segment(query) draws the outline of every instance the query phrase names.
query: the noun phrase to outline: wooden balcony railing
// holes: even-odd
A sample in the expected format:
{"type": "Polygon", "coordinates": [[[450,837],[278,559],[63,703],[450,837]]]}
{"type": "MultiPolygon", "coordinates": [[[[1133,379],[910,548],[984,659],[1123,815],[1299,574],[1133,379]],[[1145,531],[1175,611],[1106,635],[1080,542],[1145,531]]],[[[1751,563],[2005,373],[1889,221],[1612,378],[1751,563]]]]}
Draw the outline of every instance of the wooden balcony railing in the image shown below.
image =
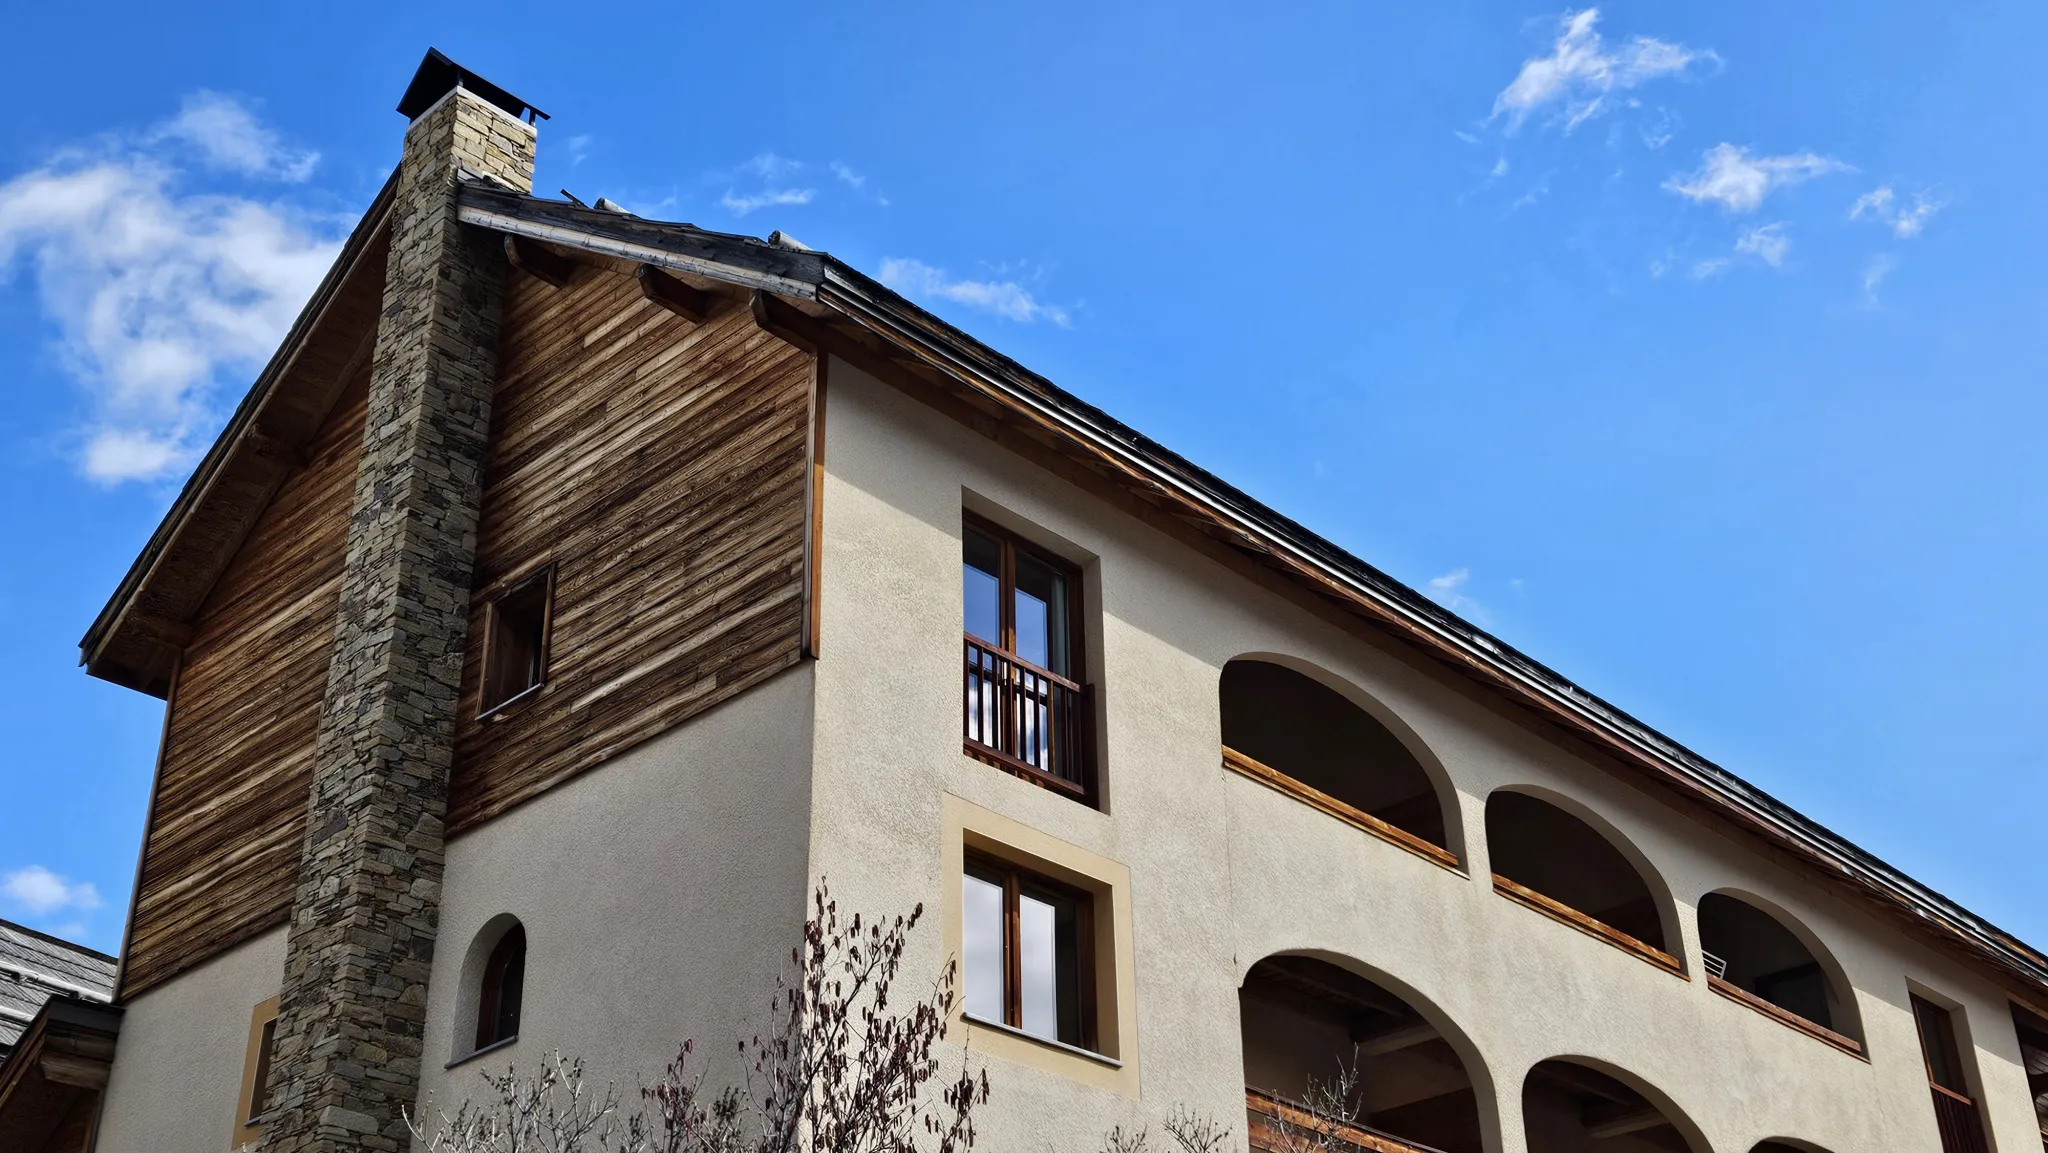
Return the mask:
{"type": "Polygon", "coordinates": [[[1989,1153],[1989,1147],[1979,1110],[1972,1099],[1937,1085],[1930,1085],[1943,1153],[1989,1153]]]}
{"type": "Polygon", "coordinates": [[[1247,1125],[1251,1149],[1265,1153],[1299,1153],[1325,1147],[1319,1139],[1310,1138],[1309,1134],[1325,1135],[1335,1140],[1331,1148],[1362,1153],[1442,1153],[1433,1147],[1409,1142],[1366,1126],[1339,1121],[1311,1110],[1299,1104],[1247,1086],[1246,1093],[1247,1125]]]}
{"type": "Polygon", "coordinates": [[[1082,686],[969,635],[965,637],[964,684],[964,739],[967,753],[1059,791],[1083,798],[1091,796],[1086,729],[1088,710],[1087,692],[1082,686]]]}

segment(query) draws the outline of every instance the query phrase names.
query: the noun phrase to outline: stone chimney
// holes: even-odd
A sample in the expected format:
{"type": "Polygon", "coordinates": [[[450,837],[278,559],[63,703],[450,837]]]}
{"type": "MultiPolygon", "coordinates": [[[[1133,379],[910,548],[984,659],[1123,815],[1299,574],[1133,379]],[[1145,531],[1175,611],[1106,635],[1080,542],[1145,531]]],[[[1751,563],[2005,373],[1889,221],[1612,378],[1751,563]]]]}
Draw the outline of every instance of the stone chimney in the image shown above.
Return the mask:
{"type": "Polygon", "coordinates": [[[518,114],[533,109],[431,50],[398,109],[411,118],[397,175],[388,261],[333,649],[318,734],[306,840],[291,917],[272,1069],[275,1105],[263,1127],[262,1149],[274,1151],[396,1150],[410,1146],[404,1112],[417,1098],[428,982],[436,939],[444,856],[443,827],[466,634],[481,472],[486,457],[506,260],[496,238],[459,225],[454,198],[458,178],[486,178],[525,192],[531,188],[536,130],[518,114]]]}

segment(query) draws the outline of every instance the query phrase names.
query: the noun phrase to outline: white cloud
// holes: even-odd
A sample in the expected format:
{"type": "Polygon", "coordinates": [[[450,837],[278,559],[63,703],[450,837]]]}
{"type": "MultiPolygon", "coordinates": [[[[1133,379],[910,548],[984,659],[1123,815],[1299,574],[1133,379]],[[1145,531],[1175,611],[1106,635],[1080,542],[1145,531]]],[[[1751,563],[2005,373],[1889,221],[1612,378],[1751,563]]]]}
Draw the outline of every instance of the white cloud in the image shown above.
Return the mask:
{"type": "Polygon", "coordinates": [[[1946,205],[1924,191],[1915,194],[1910,208],[1900,206],[1891,186],[1883,185],[1857,198],[1848,214],[1851,220],[1869,219],[1889,227],[1898,238],[1909,239],[1918,236],[1924,229],[1928,221],[1946,205]]]}
{"type": "Polygon", "coordinates": [[[23,266],[31,272],[42,311],[55,328],[57,360],[89,397],[87,420],[75,435],[79,468],[102,483],[160,478],[189,464],[218,418],[213,396],[222,374],[254,370],[271,353],[339,249],[327,225],[287,206],[238,195],[191,190],[175,142],[197,143],[207,164],[246,175],[296,180],[311,155],[282,148],[271,131],[234,112],[224,99],[201,93],[174,120],[139,136],[63,152],[45,164],[0,183],[0,278],[23,266]]]}
{"type": "Polygon", "coordinates": [[[285,147],[276,131],[260,123],[248,108],[231,97],[203,90],[184,98],[179,116],[159,127],[154,136],[160,140],[180,140],[197,148],[209,166],[245,175],[300,183],[309,177],[319,161],[319,152],[285,147]]]}
{"type": "Polygon", "coordinates": [[[1747,149],[1724,142],[1704,152],[1702,167],[1693,174],[1675,174],[1664,183],[1665,188],[1700,203],[1717,203],[1730,212],[1744,213],[1756,210],[1771,191],[1831,173],[1853,171],[1852,167],[1837,160],[1809,153],[1754,157],[1747,149]]]}
{"type": "Polygon", "coordinates": [[[1591,8],[1561,17],[1558,34],[1548,55],[1526,59],[1514,80],[1496,96],[1491,118],[1507,117],[1507,131],[1515,131],[1531,115],[1551,105],[1560,105],[1559,116],[1567,132],[1612,107],[1611,95],[1662,77],[1680,75],[1694,62],[1718,60],[1714,53],[1639,35],[1610,47],[1596,30],[1599,10],[1591,8]]]}
{"type": "Polygon", "coordinates": [[[40,865],[30,865],[0,876],[0,893],[33,914],[41,915],[68,908],[85,912],[97,908],[103,903],[94,885],[88,882],[72,882],[40,865]]]}
{"type": "Polygon", "coordinates": [[[572,168],[580,165],[589,155],[595,142],[593,136],[588,134],[580,134],[567,137],[562,143],[572,168]]]}
{"type": "Polygon", "coordinates": [[[912,259],[890,257],[881,262],[878,279],[893,289],[909,296],[947,300],[1023,323],[1044,319],[1058,326],[1067,327],[1071,318],[1063,307],[1038,302],[1027,288],[1013,280],[991,281],[954,280],[942,270],[912,259]]]}
{"type": "Polygon", "coordinates": [[[1880,303],[1878,293],[1880,287],[1896,266],[1896,258],[1889,254],[1879,254],[1872,257],[1866,265],[1861,280],[1861,285],[1865,303],[1873,308],[1880,303]]]}
{"type": "Polygon", "coordinates": [[[866,183],[866,176],[857,172],[847,165],[838,161],[832,161],[829,167],[834,176],[855,190],[861,189],[866,183]]]}
{"type": "Polygon", "coordinates": [[[1448,609],[1471,617],[1483,625],[1489,616],[1484,606],[1461,591],[1469,584],[1470,575],[1468,567],[1461,567],[1430,579],[1428,583],[1429,596],[1448,609]]]}
{"type": "Polygon", "coordinates": [[[1733,263],[1732,259],[1724,257],[1702,259],[1695,262],[1689,271],[1689,275],[1692,279],[1699,280],[1709,279],[1726,271],[1733,263]]]}
{"type": "Polygon", "coordinates": [[[1783,221],[1747,229],[1736,241],[1735,250],[1739,253],[1757,256],[1774,269],[1782,267],[1783,261],[1791,245],[1791,239],[1785,233],[1787,226],[1783,221]]]}
{"type": "Polygon", "coordinates": [[[807,205],[816,197],[816,189],[812,187],[797,187],[797,179],[807,166],[801,161],[784,157],[770,151],[760,153],[739,165],[732,176],[746,175],[755,178],[763,187],[744,193],[729,185],[720,201],[721,205],[736,216],[744,216],[763,208],[807,205]]]}
{"type": "Polygon", "coordinates": [[[770,190],[742,196],[729,188],[719,203],[736,215],[743,216],[762,208],[780,206],[798,206],[808,204],[816,196],[814,188],[770,190]]]}

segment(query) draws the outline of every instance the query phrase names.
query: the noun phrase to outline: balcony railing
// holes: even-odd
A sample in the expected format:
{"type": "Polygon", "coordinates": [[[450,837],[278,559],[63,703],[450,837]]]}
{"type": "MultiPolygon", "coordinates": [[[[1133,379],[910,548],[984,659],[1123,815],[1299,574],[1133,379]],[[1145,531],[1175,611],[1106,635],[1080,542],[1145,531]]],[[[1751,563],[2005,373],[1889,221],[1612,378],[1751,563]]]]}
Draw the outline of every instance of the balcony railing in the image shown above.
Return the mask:
{"type": "Polygon", "coordinates": [[[1972,1099],[1937,1085],[1930,1085],[1943,1153],[1990,1153],[1980,1113],[1972,1099]]]}
{"type": "Polygon", "coordinates": [[[1363,1125],[1340,1121],[1264,1091],[1246,1087],[1247,1123],[1250,1149],[1264,1153],[1307,1153],[1311,1150],[1331,1149],[1361,1153],[1442,1153],[1434,1147],[1412,1143],[1363,1125]]]}
{"type": "Polygon", "coordinates": [[[964,737],[968,753],[1062,792],[1085,798],[1090,794],[1086,740],[1087,694],[1084,687],[968,635],[964,643],[964,737]]]}

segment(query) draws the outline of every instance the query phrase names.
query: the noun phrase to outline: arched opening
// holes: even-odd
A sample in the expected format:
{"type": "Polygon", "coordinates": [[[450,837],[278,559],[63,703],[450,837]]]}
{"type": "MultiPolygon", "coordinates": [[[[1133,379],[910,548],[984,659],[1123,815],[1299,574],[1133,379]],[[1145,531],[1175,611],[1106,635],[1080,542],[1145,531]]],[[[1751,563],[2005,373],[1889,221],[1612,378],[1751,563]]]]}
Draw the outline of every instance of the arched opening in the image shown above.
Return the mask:
{"type": "Polygon", "coordinates": [[[1444,803],[1431,777],[1409,747],[1383,723],[1334,688],[1293,669],[1265,660],[1242,658],[1228,662],[1221,675],[1220,696],[1223,744],[1230,750],[1340,803],[1441,849],[1450,850],[1444,803]]]}
{"type": "Polygon", "coordinates": [[[1764,1141],[1753,1147],[1750,1153],[1828,1153],[1828,1151],[1819,1146],[1804,1142],[1776,1138],[1764,1141]]]}
{"type": "Polygon", "coordinates": [[[1403,997],[1346,968],[1308,956],[1267,957],[1252,968],[1239,992],[1249,1131],[1253,1150],[1408,1148],[1446,1153],[1482,1153],[1480,1110],[1474,1082],[1461,1057],[1439,1028],[1403,997]]]}
{"type": "Polygon", "coordinates": [[[1553,1058],[1532,1067],[1524,1083],[1523,1110],[1527,1153],[1672,1153],[1706,1153],[1695,1129],[1657,1094],[1632,1084],[1586,1061],[1553,1058]]]}
{"type": "Polygon", "coordinates": [[[1550,802],[1524,792],[1502,790],[1489,796],[1486,811],[1487,845],[1493,874],[1661,952],[1668,952],[1662,911],[1650,883],[1617,845],[1583,819],[1550,802]]]}
{"type": "Polygon", "coordinates": [[[527,939],[523,925],[509,914],[502,914],[489,920],[473,939],[465,957],[457,998],[453,1059],[459,1060],[482,1051],[510,1044],[518,1038],[523,1008],[527,939]]]}
{"type": "Polygon", "coordinates": [[[1735,990],[1851,1040],[1860,1041],[1861,1034],[1853,1004],[1847,1000],[1832,964],[1825,964],[1816,950],[1778,915],[1729,892],[1713,892],[1699,899],[1697,916],[1704,963],[1711,982],[1721,991],[1735,990]]]}

